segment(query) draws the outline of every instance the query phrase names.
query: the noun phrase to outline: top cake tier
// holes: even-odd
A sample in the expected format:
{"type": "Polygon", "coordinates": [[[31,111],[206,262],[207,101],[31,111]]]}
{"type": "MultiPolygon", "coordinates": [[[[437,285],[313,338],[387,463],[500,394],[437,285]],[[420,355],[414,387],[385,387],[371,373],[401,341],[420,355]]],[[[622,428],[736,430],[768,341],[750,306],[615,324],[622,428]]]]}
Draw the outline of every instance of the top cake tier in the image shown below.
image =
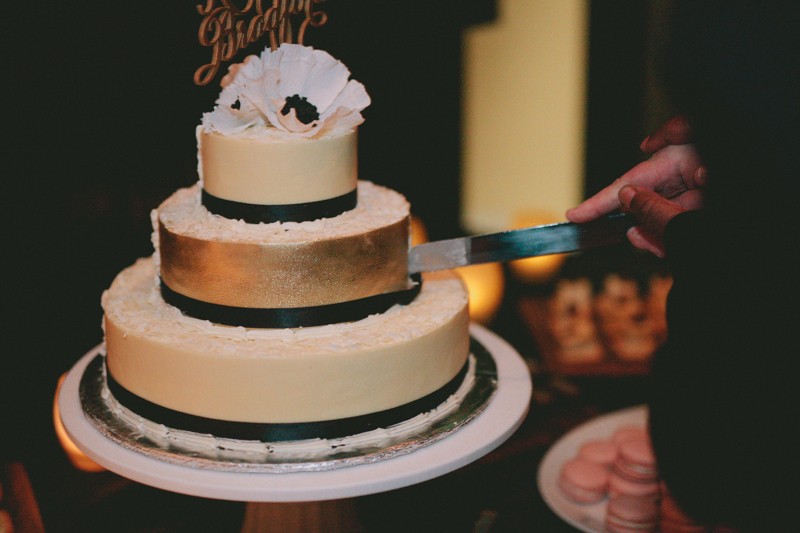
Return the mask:
{"type": "Polygon", "coordinates": [[[357,144],[355,131],[319,139],[278,139],[248,134],[226,135],[205,131],[200,126],[197,131],[199,165],[198,170],[204,193],[203,203],[211,211],[228,218],[243,219],[248,222],[302,221],[332,217],[354,208],[356,204],[357,170],[357,144]]]}
{"type": "Polygon", "coordinates": [[[274,51],[268,49],[236,66],[223,81],[223,88],[213,111],[205,114],[197,130],[198,150],[198,171],[202,188],[202,203],[212,213],[249,223],[300,222],[333,217],[355,208],[357,204],[357,128],[363,121],[360,111],[371,102],[362,84],[349,78],[350,72],[343,64],[325,52],[300,45],[284,44],[274,51]]]}

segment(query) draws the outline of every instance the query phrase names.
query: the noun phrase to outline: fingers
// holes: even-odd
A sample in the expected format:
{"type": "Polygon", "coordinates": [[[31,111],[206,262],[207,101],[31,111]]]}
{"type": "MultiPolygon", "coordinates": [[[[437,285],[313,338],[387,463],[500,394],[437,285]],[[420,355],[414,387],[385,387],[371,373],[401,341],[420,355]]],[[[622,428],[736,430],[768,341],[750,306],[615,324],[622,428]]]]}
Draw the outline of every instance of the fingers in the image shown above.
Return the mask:
{"type": "Polygon", "coordinates": [[[707,174],[708,176],[707,168],[701,163],[695,170],[693,175],[694,183],[696,187],[701,188],[705,186],[707,182],[707,174]]]}
{"type": "Polygon", "coordinates": [[[699,188],[704,186],[706,181],[706,171],[694,146],[690,144],[684,145],[670,145],[658,151],[645,161],[635,166],[620,177],[620,181],[626,184],[641,186],[655,191],[668,198],[673,198],[688,191],[699,188]]]}
{"type": "Polygon", "coordinates": [[[692,190],[671,199],[674,202],[685,210],[697,210],[702,208],[704,204],[704,193],[700,190],[692,190]]]}
{"type": "Polygon", "coordinates": [[[667,146],[691,143],[692,135],[691,127],[688,121],[684,116],[679,115],[670,119],[642,142],[639,148],[646,153],[653,153],[667,146]]]}
{"type": "Polygon", "coordinates": [[[630,243],[637,248],[650,252],[657,257],[663,258],[667,255],[661,242],[657,243],[650,239],[642,233],[639,227],[634,226],[628,229],[627,236],[630,243]]]}
{"type": "Polygon", "coordinates": [[[627,184],[643,188],[672,201],[670,205],[686,209],[696,209],[702,206],[702,190],[707,180],[707,172],[694,146],[688,142],[691,135],[691,130],[685,118],[679,116],[673,118],[642,143],[644,151],[654,150],[652,156],[632,168],[609,185],[577,206],[566,211],[566,218],[573,223],[584,223],[610,213],[621,207],[619,193],[627,184]]]}
{"type": "Polygon", "coordinates": [[[566,211],[566,219],[575,223],[582,223],[590,221],[617,210],[620,206],[618,196],[619,189],[626,184],[618,179],[588,199],[576,206],[566,211]]]}
{"type": "Polygon", "coordinates": [[[633,214],[637,221],[637,225],[628,232],[628,238],[633,245],[639,248],[647,250],[660,257],[664,256],[663,238],[665,229],[670,220],[686,210],[676,203],[666,199],[657,193],[641,187],[633,186],[624,186],[619,193],[619,200],[623,211],[633,214]]]}

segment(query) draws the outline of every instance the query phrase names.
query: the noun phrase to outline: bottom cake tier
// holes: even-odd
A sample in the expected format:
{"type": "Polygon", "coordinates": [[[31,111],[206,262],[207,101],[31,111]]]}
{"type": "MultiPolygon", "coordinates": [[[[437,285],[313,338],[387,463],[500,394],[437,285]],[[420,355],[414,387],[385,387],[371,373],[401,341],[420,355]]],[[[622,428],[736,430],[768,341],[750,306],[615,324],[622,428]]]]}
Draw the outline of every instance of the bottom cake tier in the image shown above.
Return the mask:
{"type": "Polygon", "coordinates": [[[405,417],[404,410],[424,411],[425,404],[442,402],[464,379],[469,351],[467,291],[458,276],[446,273],[426,276],[419,294],[409,305],[397,305],[383,313],[355,322],[294,329],[253,329],[224,326],[185,316],[161,299],[153,259],[146,257],[120,273],[103,296],[106,361],[110,389],[119,402],[155,422],[187,422],[193,431],[218,427],[231,431],[230,438],[246,438],[250,429],[265,424],[303,424],[351,419],[382,413],[405,417]]]}

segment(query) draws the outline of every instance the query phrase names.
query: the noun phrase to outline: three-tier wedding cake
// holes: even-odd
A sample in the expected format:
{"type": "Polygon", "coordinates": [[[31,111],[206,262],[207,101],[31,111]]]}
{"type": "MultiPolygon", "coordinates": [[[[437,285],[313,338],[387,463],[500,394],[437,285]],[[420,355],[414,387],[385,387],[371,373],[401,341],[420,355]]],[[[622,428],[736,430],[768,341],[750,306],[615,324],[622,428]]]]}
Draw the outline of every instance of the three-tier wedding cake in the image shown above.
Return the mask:
{"type": "Polygon", "coordinates": [[[462,281],[450,272],[410,278],[407,266],[410,215],[408,203],[402,194],[357,177],[357,128],[370,99],[362,84],[350,78],[349,70],[326,52],[297,44],[283,44],[251,58],[230,71],[215,107],[197,128],[199,180],[194,186],[176,191],[152,212],[154,253],[122,271],[103,295],[105,370],[111,401],[124,414],[161,427],[242,440],[280,441],[319,437],[339,437],[394,424],[440,405],[461,385],[469,366],[468,297],[462,281]]]}

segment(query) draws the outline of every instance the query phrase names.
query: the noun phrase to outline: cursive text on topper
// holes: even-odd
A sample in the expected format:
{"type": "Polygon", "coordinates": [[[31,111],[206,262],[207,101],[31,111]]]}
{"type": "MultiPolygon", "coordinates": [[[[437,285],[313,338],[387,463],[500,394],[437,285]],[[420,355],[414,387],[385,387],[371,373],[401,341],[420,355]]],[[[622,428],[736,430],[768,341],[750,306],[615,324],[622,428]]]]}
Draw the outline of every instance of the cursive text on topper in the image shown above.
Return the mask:
{"type": "Polygon", "coordinates": [[[257,41],[265,35],[269,36],[270,47],[275,51],[281,43],[292,43],[303,44],[306,29],[310,26],[317,27],[324,25],[327,21],[327,13],[315,9],[315,5],[326,0],[272,0],[271,4],[266,0],[244,0],[244,5],[239,7],[236,0],[205,0],[204,4],[196,6],[198,13],[203,17],[198,32],[198,38],[201,45],[212,49],[212,53],[210,62],[198,68],[193,76],[196,85],[206,85],[214,78],[223,62],[231,61],[240,50],[257,41]],[[296,32],[293,26],[293,22],[298,25],[296,32]]]}

